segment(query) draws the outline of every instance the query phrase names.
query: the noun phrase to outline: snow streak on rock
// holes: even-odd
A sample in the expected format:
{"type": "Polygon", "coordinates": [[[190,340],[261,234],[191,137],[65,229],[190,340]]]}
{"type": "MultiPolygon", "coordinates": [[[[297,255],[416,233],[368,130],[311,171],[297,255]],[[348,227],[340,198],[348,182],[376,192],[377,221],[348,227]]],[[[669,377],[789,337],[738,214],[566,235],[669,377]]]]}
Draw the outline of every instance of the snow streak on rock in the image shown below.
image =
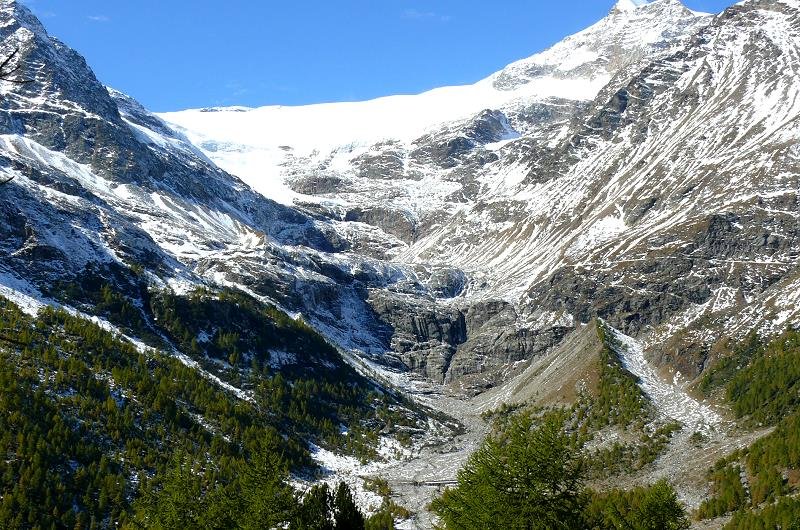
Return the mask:
{"type": "Polygon", "coordinates": [[[707,405],[698,401],[687,394],[681,387],[664,381],[646,359],[642,345],[634,339],[614,329],[609,327],[613,334],[613,347],[619,356],[625,368],[638,378],[640,387],[653,403],[660,415],[683,423],[687,429],[708,434],[723,422],[721,416],[707,405]]]}

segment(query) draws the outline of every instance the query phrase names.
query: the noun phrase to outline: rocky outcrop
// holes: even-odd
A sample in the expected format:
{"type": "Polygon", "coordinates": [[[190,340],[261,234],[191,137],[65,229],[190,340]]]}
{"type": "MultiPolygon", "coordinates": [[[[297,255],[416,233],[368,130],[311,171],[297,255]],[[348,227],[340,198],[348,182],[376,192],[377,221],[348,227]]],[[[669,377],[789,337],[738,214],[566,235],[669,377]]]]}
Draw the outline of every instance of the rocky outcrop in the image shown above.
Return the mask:
{"type": "Polygon", "coordinates": [[[372,208],[363,208],[359,207],[347,211],[344,218],[345,222],[360,222],[375,226],[409,244],[413,243],[416,238],[417,226],[414,219],[409,218],[408,212],[398,209],[392,209],[380,206],[372,208]]]}

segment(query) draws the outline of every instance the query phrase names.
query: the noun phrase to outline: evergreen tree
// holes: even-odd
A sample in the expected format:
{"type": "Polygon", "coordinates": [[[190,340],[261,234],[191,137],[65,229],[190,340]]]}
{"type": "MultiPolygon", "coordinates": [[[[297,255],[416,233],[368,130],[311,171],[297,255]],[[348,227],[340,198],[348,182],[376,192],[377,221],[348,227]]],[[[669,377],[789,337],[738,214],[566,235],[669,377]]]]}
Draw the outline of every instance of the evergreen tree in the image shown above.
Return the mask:
{"type": "Polygon", "coordinates": [[[449,530],[495,528],[499,523],[505,527],[549,530],[581,528],[584,501],[582,482],[583,463],[571,440],[563,431],[564,416],[557,414],[548,415],[538,425],[530,414],[522,414],[514,419],[503,434],[489,437],[458,474],[458,487],[446,491],[442,496],[434,500],[431,507],[449,530]]]}
{"type": "Polygon", "coordinates": [[[302,502],[290,526],[290,530],[334,530],[334,526],[331,515],[332,500],[332,496],[328,485],[324,483],[313,486],[304,497],[302,502]]]}
{"type": "Polygon", "coordinates": [[[185,452],[179,451],[174,454],[171,460],[170,468],[163,480],[160,489],[148,492],[140,501],[134,520],[137,527],[169,530],[190,530],[206,528],[204,514],[206,506],[203,500],[201,484],[193,468],[194,464],[185,452]]]}
{"type": "Polygon", "coordinates": [[[683,507],[678,499],[675,490],[663,479],[652,487],[646,489],[637,510],[635,518],[639,520],[638,526],[633,527],[639,530],[682,530],[690,526],[683,507]]]}
{"type": "Polygon", "coordinates": [[[638,487],[629,491],[615,490],[601,494],[595,494],[586,510],[586,527],[592,529],[605,530],[684,530],[690,526],[683,507],[678,500],[675,491],[664,479],[649,487],[638,487]]]}
{"type": "Polygon", "coordinates": [[[344,482],[340,482],[335,492],[333,505],[334,509],[334,525],[337,530],[364,530],[365,526],[364,517],[358,509],[353,499],[352,493],[348,487],[344,482]]]}
{"type": "Polygon", "coordinates": [[[241,527],[246,528],[270,528],[283,526],[290,521],[297,506],[297,502],[294,491],[286,481],[288,477],[288,467],[275,448],[273,441],[262,443],[250,462],[244,464],[241,469],[240,488],[241,527]]]}

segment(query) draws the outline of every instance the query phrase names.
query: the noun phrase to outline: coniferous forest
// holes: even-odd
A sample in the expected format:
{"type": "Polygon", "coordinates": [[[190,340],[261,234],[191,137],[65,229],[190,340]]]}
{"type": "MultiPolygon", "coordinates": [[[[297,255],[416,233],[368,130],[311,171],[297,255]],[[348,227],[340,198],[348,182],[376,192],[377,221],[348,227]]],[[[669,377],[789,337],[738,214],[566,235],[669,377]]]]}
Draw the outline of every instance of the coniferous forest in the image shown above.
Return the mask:
{"type": "MultiPolygon", "coordinates": [[[[359,510],[347,485],[317,485],[303,492],[292,486],[292,475],[314,476],[316,465],[308,454],[308,440],[367,459],[375,456],[367,425],[403,424],[403,419],[389,412],[391,402],[344,365],[307,379],[289,370],[283,374],[257,355],[250,355],[248,369],[236,371],[237,383],[252,390],[252,400],[232,396],[200,372],[156,348],[138,347],[78,315],[45,306],[34,319],[5,298],[0,301],[0,432],[0,448],[7,457],[0,462],[0,528],[298,528],[392,528],[399,507],[390,503],[367,517],[359,510]],[[343,437],[333,422],[353,425],[353,434],[343,437]]],[[[632,375],[621,367],[611,347],[604,348],[598,362],[597,390],[582,394],[570,409],[506,408],[490,414],[495,429],[458,475],[458,484],[439,495],[430,506],[444,529],[501,528],[688,529],[690,520],[728,516],[725,529],[786,528],[800,517],[800,505],[795,498],[800,470],[800,426],[797,393],[800,383],[800,333],[791,331],[768,343],[753,337],[731,349],[702,379],[699,391],[724,398],[741,421],[756,428],[773,427],[765,437],[723,459],[707,472],[713,495],[695,512],[688,512],[665,480],[631,489],[598,490],[590,485],[597,477],[641,468],[657,456],[677,426],[666,424],[652,432],[641,430],[655,416],[632,375]],[[585,447],[607,425],[643,431],[642,443],[594,451],[585,447]]],[[[150,298],[161,341],[174,341],[201,358],[224,359],[232,365],[246,362],[239,352],[263,351],[298,340],[305,352],[317,351],[331,363],[337,356],[322,339],[234,291],[198,292],[186,297],[156,293],[150,298]],[[195,339],[213,314],[221,324],[211,339],[199,345],[195,339]]],[[[125,299],[106,287],[99,291],[100,308],[112,321],[128,311],[125,299]]]]}
{"type": "Polygon", "coordinates": [[[313,478],[316,467],[308,452],[308,440],[355,455],[373,456],[368,435],[357,432],[342,437],[332,423],[403,421],[388,414],[384,396],[344,367],[327,379],[286,379],[267,365],[251,374],[252,401],[232,396],[199,371],[156,349],[142,351],[88,320],[59,309],[43,308],[34,319],[6,299],[0,299],[0,450],[5,457],[0,462],[0,528],[18,529],[166,528],[271,528],[288,524],[293,528],[391,528],[382,512],[365,520],[344,483],[331,490],[319,485],[304,494],[289,485],[290,471],[313,478]]]}

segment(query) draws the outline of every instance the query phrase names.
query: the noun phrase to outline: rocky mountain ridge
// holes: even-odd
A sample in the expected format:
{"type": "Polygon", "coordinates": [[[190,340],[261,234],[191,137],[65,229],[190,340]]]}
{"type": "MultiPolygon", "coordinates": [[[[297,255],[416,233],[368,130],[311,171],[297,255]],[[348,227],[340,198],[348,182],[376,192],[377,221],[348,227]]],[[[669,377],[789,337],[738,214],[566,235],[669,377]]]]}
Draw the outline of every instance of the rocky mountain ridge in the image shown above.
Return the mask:
{"type": "Polygon", "coordinates": [[[290,201],[306,211],[330,220],[348,242],[348,257],[365,256],[404,271],[405,280],[380,289],[367,284],[369,308],[384,325],[385,339],[369,346],[348,343],[338,330],[328,330],[343,346],[370,351],[390,350],[408,367],[435,380],[464,381],[464,375],[492,372],[547,350],[580,323],[598,315],[645,341],[651,354],[693,378],[707,362],[714,342],[731,330],[768,326],[775,330],[795,318],[791,296],[767,288],[778,281],[791,282],[795,243],[796,152],[788,139],[796,137],[792,91],[797,85],[795,3],[742,2],[716,17],[694,13],[675,0],[658,0],[648,3],[620,2],[603,21],[538,55],[512,65],[474,86],[441,90],[468,93],[487,110],[473,112],[456,97],[449,111],[466,117],[441,124],[427,106],[442,92],[339,106],[172,112],[163,116],[214,160],[256,186],[288,186],[290,201]],[[260,132],[289,122],[306,131],[305,119],[315,119],[321,134],[363,111],[367,116],[385,106],[403,110],[416,103],[417,134],[408,123],[344,143],[311,137],[306,143],[273,145],[260,132]],[[556,99],[544,88],[554,82],[581,88],[556,99]],[[479,96],[487,85],[507,96],[502,103],[479,96]],[[700,319],[713,322],[699,336],[687,328],[700,319]],[[746,304],[748,324],[739,324],[746,304]],[[430,291],[430,282],[445,289],[430,291]],[[678,345],[689,354],[676,355],[678,345]]]}
{"type": "MultiPolygon", "coordinates": [[[[214,109],[165,115],[173,129],[126,96],[102,87],[80,57],[49,36],[34,17],[14,1],[4,5],[6,46],[18,48],[36,82],[22,87],[5,86],[6,174],[19,177],[5,192],[6,271],[45,292],[54,278],[80,275],[89,264],[144,264],[161,283],[186,286],[211,282],[236,285],[291,312],[301,313],[331,340],[369,364],[478,388],[498,381],[509,367],[555,346],[579,323],[598,315],[647,343],[649,353],[691,377],[703,369],[716,338],[728,330],[750,330],[781,317],[773,330],[794,318],[791,303],[795,214],[792,210],[796,159],[791,92],[796,82],[794,4],[748,1],[715,17],[691,12],[676,0],[658,0],[638,6],[621,1],[604,20],[542,53],[513,64],[476,85],[372,102],[292,109],[214,109]],[[208,132],[271,130],[273,114],[314,119],[406,110],[419,107],[404,123],[383,132],[374,124],[365,137],[323,137],[343,122],[335,119],[302,145],[237,143],[237,137],[211,138],[208,132]],[[449,122],[427,113],[449,90],[465,94],[445,111],[466,116],[449,122]],[[264,189],[291,188],[287,206],[263,197],[264,189]],[[702,318],[716,323],[695,334],[690,324],[702,318]],[[262,195],[214,165],[236,171],[262,195]],[[64,225],[65,211],[83,221],[64,225]],[[676,346],[687,347],[691,355],[675,355],[676,346]]],[[[279,126],[271,134],[288,142],[296,133],[279,126]]]]}

